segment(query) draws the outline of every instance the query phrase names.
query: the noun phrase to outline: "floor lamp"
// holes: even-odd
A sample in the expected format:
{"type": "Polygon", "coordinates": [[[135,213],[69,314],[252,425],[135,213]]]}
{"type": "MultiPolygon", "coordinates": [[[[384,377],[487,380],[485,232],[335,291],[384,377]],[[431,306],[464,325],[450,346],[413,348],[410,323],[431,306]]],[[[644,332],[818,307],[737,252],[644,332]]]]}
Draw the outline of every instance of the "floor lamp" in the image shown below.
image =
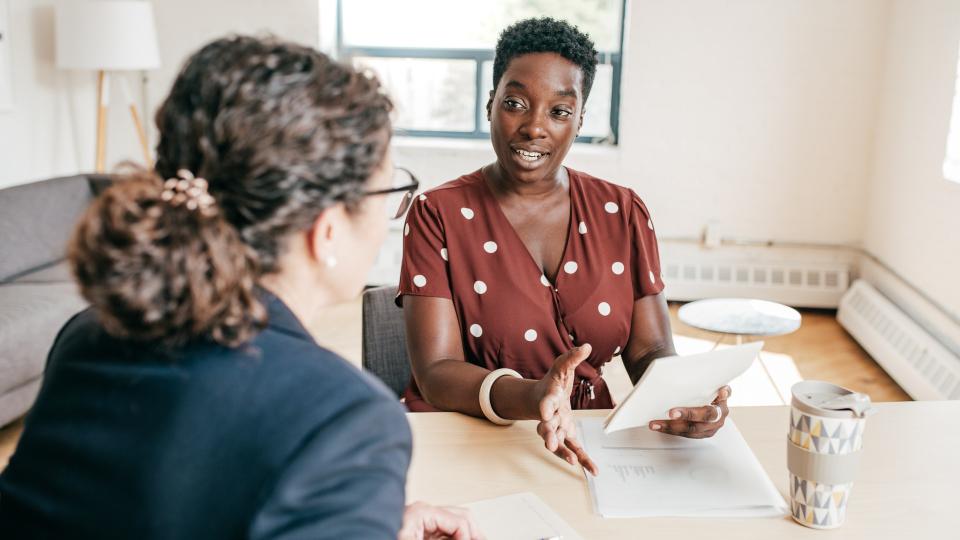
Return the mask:
{"type": "MultiPolygon", "coordinates": [[[[56,60],[58,68],[72,70],[92,70],[97,72],[96,172],[104,172],[106,159],[107,111],[110,102],[111,72],[149,70],[159,68],[159,52],[152,3],[139,0],[74,0],[57,5],[55,18],[56,60]]],[[[126,78],[121,74],[118,78],[124,98],[127,102],[147,167],[153,167],[145,132],[137,108],[130,92],[126,78]]]]}

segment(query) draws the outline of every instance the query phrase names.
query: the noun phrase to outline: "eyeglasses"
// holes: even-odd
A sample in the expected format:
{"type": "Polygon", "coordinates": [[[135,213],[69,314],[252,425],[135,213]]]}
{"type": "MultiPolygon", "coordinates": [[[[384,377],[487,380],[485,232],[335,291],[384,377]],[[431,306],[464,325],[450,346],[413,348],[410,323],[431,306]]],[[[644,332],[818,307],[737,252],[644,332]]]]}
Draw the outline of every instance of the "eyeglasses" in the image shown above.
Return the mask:
{"type": "Polygon", "coordinates": [[[399,219],[403,217],[411,205],[414,195],[419,187],[419,182],[415,176],[407,169],[400,167],[395,167],[393,179],[392,188],[363,192],[362,196],[389,195],[386,205],[386,209],[396,208],[396,211],[392,211],[387,215],[392,219],[399,219]]]}

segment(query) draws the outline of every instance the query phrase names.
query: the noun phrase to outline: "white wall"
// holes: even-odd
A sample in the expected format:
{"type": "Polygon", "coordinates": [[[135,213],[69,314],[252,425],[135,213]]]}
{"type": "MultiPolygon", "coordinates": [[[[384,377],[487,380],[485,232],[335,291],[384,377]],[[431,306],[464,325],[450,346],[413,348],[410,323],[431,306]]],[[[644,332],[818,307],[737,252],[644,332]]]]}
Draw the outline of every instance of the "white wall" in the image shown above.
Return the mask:
{"type": "MultiPolygon", "coordinates": [[[[620,146],[612,149],[577,145],[570,155],[570,165],[634,188],[651,206],[662,238],[697,236],[708,221],[715,223],[723,237],[864,245],[918,286],[952,306],[960,306],[960,290],[948,276],[960,265],[960,252],[948,237],[958,228],[960,187],[939,177],[960,33],[960,3],[947,0],[738,0],[730,3],[699,0],[631,0],[626,39],[620,146]]],[[[11,0],[10,7],[16,109],[0,113],[0,186],[93,168],[94,74],[60,72],[53,67],[52,7],[58,0],[11,0]]],[[[143,115],[152,130],[153,109],[166,93],[187,54],[209,40],[229,32],[267,32],[308,44],[318,44],[320,27],[317,0],[159,0],[155,4],[163,68],[151,74],[146,89],[151,109],[143,115]]],[[[471,170],[493,158],[488,142],[428,140],[397,140],[397,160],[413,168],[427,184],[436,184],[471,170]]],[[[108,160],[141,159],[125,109],[116,106],[111,112],[108,160]]]]}
{"type": "MultiPolygon", "coordinates": [[[[575,145],[568,164],[635,189],[651,208],[660,235],[667,237],[696,237],[708,221],[714,221],[723,237],[857,245],[863,236],[866,183],[868,179],[887,2],[875,0],[739,0],[735,2],[660,0],[630,1],[626,40],[620,146],[612,150],[575,145]]],[[[401,142],[396,156],[431,184],[451,179],[493,158],[488,143],[445,142],[439,145],[416,140],[401,142]]]]}
{"type": "Polygon", "coordinates": [[[11,0],[9,4],[9,35],[11,51],[14,104],[13,110],[0,111],[0,187],[52,176],[72,173],[92,165],[94,149],[95,87],[93,75],[60,72],[54,66],[53,15],[54,0],[11,0]],[[88,133],[79,133],[79,125],[89,126],[88,133]],[[88,164],[82,162],[88,156],[88,164]]]}
{"type": "Polygon", "coordinates": [[[944,179],[941,171],[950,119],[960,44],[960,3],[955,0],[893,0],[885,53],[881,97],[879,102],[877,132],[867,210],[865,247],[908,281],[932,298],[956,318],[960,316],[960,185],[944,179]]]}
{"type": "MultiPolygon", "coordinates": [[[[318,0],[155,0],[154,4],[159,36],[162,65],[161,70],[151,73],[148,92],[154,108],[162,101],[187,57],[209,41],[231,33],[244,34],[262,34],[271,33],[281,38],[316,47],[319,41],[318,0]]],[[[153,113],[149,122],[153,127],[153,113]]]]}
{"type": "MultiPolygon", "coordinates": [[[[95,74],[91,72],[64,72],[55,68],[53,14],[56,3],[85,0],[10,0],[11,40],[15,106],[11,112],[0,111],[0,187],[93,169],[95,144],[96,88],[95,74]]],[[[148,107],[144,107],[144,93],[138,73],[115,74],[128,78],[140,108],[145,127],[153,132],[153,110],[165,95],[188,54],[210,40],[228,33],[271,33],[312,46],[319,40],[317,0],[206,0],[195,2],[184,0],[155,0],[154,4],[162,64],[161,69],[150,73],[146,91],[148,107]]],[[[108,113],[107,161],[109,169],[124,160],[143,161],[131,119],[117,87],[113,86],[113,104],[108,113]]]]}
{"type": "MultiPolygon", "coordinates": [[[[864,204],[887,2],[874,0],[741,0],[734,2],[639,0],[630,2],[626,41],[620,146],[616,148],[574,148],[569,164],[636,189],[651,207],[663,237],[695,237],[709,220],[727,237],[830,243],[857,243],[863,238],[864,204]]],[[[12,122],[0,113],[0,186],[90,168],[93,154],[93,74],[74,74],[69,84],[57,84],[58,73],[52,66],[51,0],[13,0],[14,15],[36,30],[14,33],[18,96],[32,96],[20,102],[12,122]],[[72,117],[61,96],[68,92],[77,96],[72,117]]],[[[152,129],[153,110],[165,94],[187,54],[209,40],[229,32],[271,32],[288,39],[316,45],[319,31],[317,0],[164,0],[155,2],[163,68],[150,74],[146,123],[152,129]]],[[[440,183],[493,159],[488,142],[398,141],[398,159],[415,169],[427,183],[440,183]]],[[[112,109],[108,157],[109,164],[140,157],[125,109],[112,109]]]]}
{"type": "MultiPolygon", "coordinates": [[[[943,180],[940,174],[960,39],[960,2],[953,0],[740,0],[725,2],[702,0],[630,0],[627,23],[620,147],[575,146],[568,164],[636,189],[652,208],[661,238],[694,237],[711,221],[729,238],[863,245],[901,275],[957,315],[960,310],[960,286],[953,277],[960,266],[960,251],[955,236],[960,227],[960,186],[943,180]]],[[[15,109],[0,113],[0,187],[93,168],[95,85],[93,73],[64,73],[53,67],[53,6],[62,0],[9,0],[15,109]]],[[[307,44],[318,44],[320,29],[333,28],[327,10],[320,14],[317,0],[154,0],[163,68],[150,74],[148,86],[134,90],[149,96],[145,122],[152,131],[153,113],[188,54],[204,43],[229,32],[270,33],[307,44]]],[[[488,162],[494,157],[487,141],[398,140],[396,160],[414,169],[427,185],[440,183],[488,162]]],[[[127,113],[119,103],[110,110],[109,163],[141,158],[127,113]]]]}
{"type": "Polygon", "coordinates": [[[659,219],[659,230],[667,235],[696,236],[705,220],[716,220],[722,236],[836,244],[857,243],[862,237],[863,195],[867,179],[886,2],[874,0],[741,0],[733,2],[645,0],[633,2],[628,40],[633,58],[626,65],[623,120],[623,158],[618,176],[645,197],[659,219]]]}

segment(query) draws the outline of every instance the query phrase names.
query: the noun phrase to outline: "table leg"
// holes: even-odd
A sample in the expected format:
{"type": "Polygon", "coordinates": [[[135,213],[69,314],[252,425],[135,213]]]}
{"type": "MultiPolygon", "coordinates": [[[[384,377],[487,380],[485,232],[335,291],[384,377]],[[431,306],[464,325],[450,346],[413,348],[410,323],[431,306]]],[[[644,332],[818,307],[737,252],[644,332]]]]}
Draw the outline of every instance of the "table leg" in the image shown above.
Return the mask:
{"type": "MultiPolygon", "coordinates": [[[[783,405],[787,404],[779,390],[778,386],[769,371],[763,359],[762,350],[757,354],[757,359],[762,366],[763,370],[782,404],[783,405]]],[[[737,334],[736,339],[738,345],[742,344],[744,340],[744,336],[737,334]]]]}

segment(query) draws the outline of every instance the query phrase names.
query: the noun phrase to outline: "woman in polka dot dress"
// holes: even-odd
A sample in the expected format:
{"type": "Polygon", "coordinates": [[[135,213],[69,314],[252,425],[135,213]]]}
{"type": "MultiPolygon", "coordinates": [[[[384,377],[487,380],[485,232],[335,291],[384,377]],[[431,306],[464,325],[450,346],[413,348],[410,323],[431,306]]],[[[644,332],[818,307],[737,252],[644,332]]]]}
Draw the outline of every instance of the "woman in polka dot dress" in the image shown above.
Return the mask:
{"type": "MultiPolygon", "coordinates": [[[[397,302],[404,307],[413,380],[404,397],[410,411],[457,411],[494,420],[537,419],[547,448],[572,464],[577,460],[593,473],[597,470],[576,439],[571,409],[611,408],[614,404],[601,374],[603,364],[620,354],[634,383],[653,359],[675,354],[660,273],[658,249],[652,219],[642,200],[631,190],[563,166],[563,160],[578,134],[597,61],[591,39],[566,23],[549,19],[530,19],[508,28],[499,39],[494,67],[494,89],[486,107],[497,161],[421,195],[411,207],[404,230],[404,253],[397,302]],[[522,377],[500,377],[490,382],[491,371],[509,367],[522,377]]],[[[681,416],[651,424],[664,432],[696,437],[709,436],[724,423],[727,388],[715,407],[676,410],[681,416]]]]}

